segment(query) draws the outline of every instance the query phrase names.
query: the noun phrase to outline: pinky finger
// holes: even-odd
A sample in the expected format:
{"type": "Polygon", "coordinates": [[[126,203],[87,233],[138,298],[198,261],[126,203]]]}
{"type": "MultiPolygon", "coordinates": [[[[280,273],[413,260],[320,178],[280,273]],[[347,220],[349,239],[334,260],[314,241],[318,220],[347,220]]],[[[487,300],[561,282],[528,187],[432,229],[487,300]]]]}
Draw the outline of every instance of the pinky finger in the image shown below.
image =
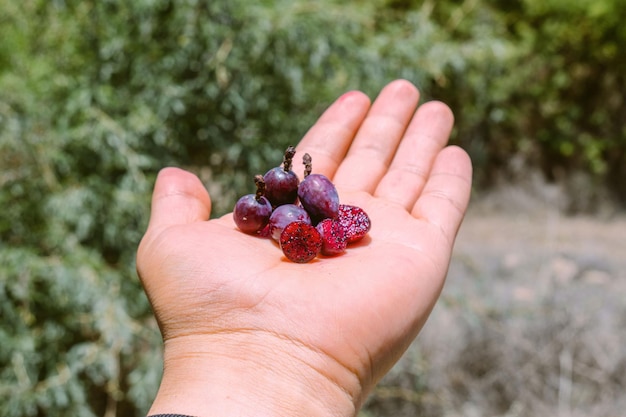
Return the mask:
{"type": "Polygon", "coordinates": [[[412,210],[412,215],[437,227],[445,236],[446,240],[453,242],[465,214],[469,202],[472,180],[472,165],[468,154],[462,149],[456,146],[450,146],[445,148],[438,154],[424,189],[414,206],[412,210]]]}

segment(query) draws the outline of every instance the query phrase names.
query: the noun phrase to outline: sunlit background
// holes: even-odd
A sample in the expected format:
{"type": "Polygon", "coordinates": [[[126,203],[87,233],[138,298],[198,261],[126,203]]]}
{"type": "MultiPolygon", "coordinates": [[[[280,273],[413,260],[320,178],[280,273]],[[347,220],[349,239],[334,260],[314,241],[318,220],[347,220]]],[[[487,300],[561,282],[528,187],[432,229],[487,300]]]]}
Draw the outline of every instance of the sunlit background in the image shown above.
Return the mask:
{"type": "Polygon", "coordinates": [[[253,189],[252,176],[280,163],[285,146],[295,144],[328,105],[346,90],[359,89],[373,97],[390,80],[404,77],[419,86],[423,99],[448,102],[457,117],[452,142],[468,150],[474,162],[475,188],[470,212],[460,235],[446,288],[431,320],[410,350],[368,399],[361,416],[617,416],[626,408],[626,273],[625,248],[626,54],[625,2],[618,0],[371,0],[363,1],[133,0],[0,0],[0,416],[145,416],[160,379],[160,337],[134,269],[135,249],[146,225],[152,184],[159,169],[170,164],[192,170],[202,179],[213,197],[214,217],[230,211],[237,197],[253,189]]]}

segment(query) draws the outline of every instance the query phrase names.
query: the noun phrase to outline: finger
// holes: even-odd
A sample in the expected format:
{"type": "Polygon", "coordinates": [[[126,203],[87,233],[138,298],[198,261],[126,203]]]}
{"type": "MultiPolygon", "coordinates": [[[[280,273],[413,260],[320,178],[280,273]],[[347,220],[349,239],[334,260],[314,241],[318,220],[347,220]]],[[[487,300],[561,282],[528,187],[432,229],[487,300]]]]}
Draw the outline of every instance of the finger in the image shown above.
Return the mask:
{"type": "Polygon", "coordinates": [[[359,190],[373,192],[380,179],[386,171],[396,149],[415,111],[419,98],[419,93],[415,86],[405,80],[396,80],[385,87],[376,99],[349,149],[345,159],[337,170],[334,181],[338,188],[354,191],[359,190]]]}
{"type": "Polygon", "coordinates": [[[149,228],[164,228],[170,226],[208,220],[211,209],[211,201],[208,193],[198,177],[189,172],[176,168],[165,168],[158,173],[153,193],[149,228]]]}
{"type": "MultiPolygon", "coordinates": [[[[311,154],[313,164],[314,173],[320,173],[332,178],[340,162],[344,157],[358,129],[366,115],[370,105],[370,99],[363,93],[356,91],[352,91],[343,95],[330,106],[302,139],[297,147],[297,155],[311,154]]],[[[293,168],[295,172],[302,178],[303,170],[293,168]]]]}
{"type": "Polygon", "coordinates": [[[388,171],[381,180],[376,189],[374,195],[395,202],[409,210],[413,207],[425,184],[436,156],[446,144],[453,126],[454,117],[449,107],[442,103],[434,101],[420,106],[412,120],[400,144],[388,171]]]}
{"type": "Polygon", "coordinates": [[[472,168],[471,161],[467,153],[459,147],[451,146],[443,149],[435,159],[434,164],[423,191],[413,208],[412,215],[422,219],[437,227],[443,234],[451,248],[457,232],[463,218],[469,202],[472,180],[472,168]]]}

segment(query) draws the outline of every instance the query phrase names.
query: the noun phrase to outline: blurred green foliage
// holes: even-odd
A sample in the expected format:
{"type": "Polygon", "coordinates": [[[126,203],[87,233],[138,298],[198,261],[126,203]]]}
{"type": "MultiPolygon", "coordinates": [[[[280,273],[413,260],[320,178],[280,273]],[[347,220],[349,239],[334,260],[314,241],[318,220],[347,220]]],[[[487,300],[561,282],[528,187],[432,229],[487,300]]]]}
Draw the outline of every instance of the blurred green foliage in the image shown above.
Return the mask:
{"type": "Polygon", "coordinates": [[[159,382],[159,335],[134,270],[134,254],[148,218],[150,192],[157,171],[165,165],[184,166],[223,188],[214,202],[214,216],[229,212],[237,196],[250,190],[253,175],[279,163],[285,146],[295,144],[329,103],[349,89],[359,89],[373,97],[390,79],[407,78],[419,86],[425,99],[439,99],[449,103],[458,118],[453,141],[469,150],[475,162],[477,186],[488,186],[495,173],[506,175],[511,156],[521,156],[530,167],[539,167],[550,179],[561,180],[574,170],[587,171],[596,184],[607,184],[622,200],[626,141],[624,91],[626,29],[619,19],[626,14],[626,4],[617,0],[562,1],[410,0],[339,1],[149,0],[0,0],[0,313],[0,416],[144,415],[159,382]]]}

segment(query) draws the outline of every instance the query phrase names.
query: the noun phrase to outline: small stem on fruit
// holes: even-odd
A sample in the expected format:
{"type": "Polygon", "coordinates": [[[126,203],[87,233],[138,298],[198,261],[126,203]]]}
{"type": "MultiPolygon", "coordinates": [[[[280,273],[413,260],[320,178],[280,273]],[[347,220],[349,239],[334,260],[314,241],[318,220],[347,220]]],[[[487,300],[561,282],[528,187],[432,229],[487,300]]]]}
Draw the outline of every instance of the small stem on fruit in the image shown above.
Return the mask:
{"type": "Polygon", "coordinates": [[[254,177],[255,184],[257,188],[255,197],[258,202],[265,193],[265,183],[264,179],[262,175],[259,174],[254,177]]]}
{"type": "Polygon", "coordinates": [[[283,164],[283,168],[285,172],[289,172],[292,168],[292,161],[294,156],[296,152],[296,150],[294,146],[289,146],[286,150],[284,154],[283,164]]]}
{"type": "Polygon", "coordinates": [[[303,157],[303,163],[305,166],[304,175],[305,179],[312,171],[312,160],[311,156],[307,153],[305,153],[303,157]]]}

